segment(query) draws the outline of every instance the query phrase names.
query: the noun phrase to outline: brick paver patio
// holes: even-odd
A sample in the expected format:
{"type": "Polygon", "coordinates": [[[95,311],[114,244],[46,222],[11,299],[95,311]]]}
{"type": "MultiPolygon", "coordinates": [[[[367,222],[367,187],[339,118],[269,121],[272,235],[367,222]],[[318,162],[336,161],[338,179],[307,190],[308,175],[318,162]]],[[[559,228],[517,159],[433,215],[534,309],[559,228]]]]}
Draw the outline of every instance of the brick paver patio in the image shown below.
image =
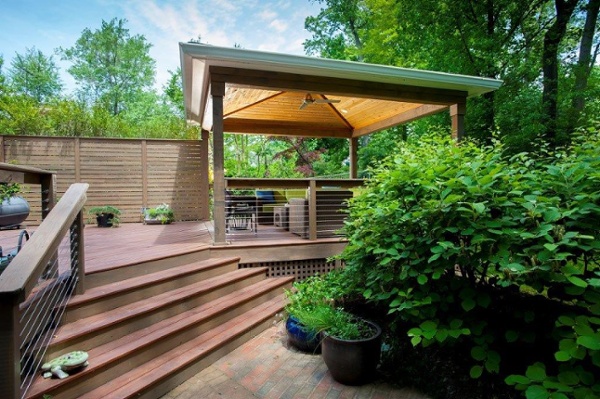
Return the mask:
{"type": "Polygon", "coordinates": [[[307,398],[322,399],[352,398],[361,399],[428,399],[427,397],[411,389],[394,387],[379,381],[358,387],[345,386],[333,381],[320,355],[305,354],[287,346],[283,322],[272,327],[190,379],[166,395],[162,399],[222,398],[229,399],[263,398],[278,399],[303,399],[307,398]]]}

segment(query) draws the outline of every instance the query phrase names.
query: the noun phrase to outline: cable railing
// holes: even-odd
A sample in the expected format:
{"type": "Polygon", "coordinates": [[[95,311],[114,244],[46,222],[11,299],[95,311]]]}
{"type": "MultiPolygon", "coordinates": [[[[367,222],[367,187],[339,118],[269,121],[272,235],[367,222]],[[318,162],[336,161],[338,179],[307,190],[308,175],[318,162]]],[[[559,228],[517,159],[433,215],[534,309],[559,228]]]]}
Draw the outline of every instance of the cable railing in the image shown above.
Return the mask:
{"type": "MultiPolygon", "coordinates": [[[[225,241],[230,242],[245,240],[267,240],[276,241],[300,238],[310,240],[343,236],[344,221],[347,215],[347,202],[353,195],[352,189],[363,184],[362,179],[253,179],[227,178],[225,182],[224,204],[223,208],[225,225],[225,241]]],[[[220,208],[215,204],[215,214],[220,208]]],[[[214,239],[218,243],[218,236],[214,239]]]]}
{"type": "Polygon", "coordinates": [[[82,293],[84,289],[84,266],[83,233],[84,222],[82,210],[85,203],[88,184],[78,183],[71,186],[14,258],[0,276],[0,398],[15,399],[24,397],[43,361],[49,343],[60,323],[67,301],[73,293],[82,293]]]}

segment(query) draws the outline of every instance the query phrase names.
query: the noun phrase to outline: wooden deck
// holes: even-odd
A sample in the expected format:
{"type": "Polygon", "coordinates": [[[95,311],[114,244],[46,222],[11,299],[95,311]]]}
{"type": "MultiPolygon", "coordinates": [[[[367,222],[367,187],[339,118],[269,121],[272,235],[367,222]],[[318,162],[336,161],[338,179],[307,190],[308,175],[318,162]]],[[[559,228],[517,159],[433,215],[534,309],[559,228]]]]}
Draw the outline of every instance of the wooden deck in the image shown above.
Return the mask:
{"type": "MultiPolygon", "coordinates": [[[[210,247],[217,256],[241,256],[243,262],[273,261],[282,260],[327,257],[338,252],[346,244],[339,238],[329,238],[312,241],[304,239],[281,228],[267,225],[259,225],[257,233],[241,230],[228,235],[228,244],[213,246],[213,227],[211,222],[179,222],[168,225],[145,225],[141,223],[125,223],[116,228],[99,228],[94,225],[85,225],[85,272],[92,272],[152,259],[195,251],[210,247]]],[[[4,255],[15,250],[21,230],[1,230],[0,235],[0,243],[4,255]]],[[[58,255],[68,257],[68,245],[64,243],[64,252],[58,255]]],[[[35,234],[35,227],[27,228],[29,234],[35,234]]],[[[27,245],[25,239],[23,245],[27,245]]]]}

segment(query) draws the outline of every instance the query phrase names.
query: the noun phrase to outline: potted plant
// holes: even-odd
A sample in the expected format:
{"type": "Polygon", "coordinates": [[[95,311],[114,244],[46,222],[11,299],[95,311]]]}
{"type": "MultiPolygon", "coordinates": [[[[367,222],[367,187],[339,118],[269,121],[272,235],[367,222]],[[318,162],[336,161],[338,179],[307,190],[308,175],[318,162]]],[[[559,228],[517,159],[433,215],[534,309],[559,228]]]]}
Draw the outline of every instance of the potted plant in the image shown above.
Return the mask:
{"type": "Polygon", "coordinates": [[[335,304],[337,299],[335,294],[340,292],[341,273],[333,273],[331,278],[313,277],[304,282],[294,284],[294,291],[287,292],[288,302],[286,309],[301,326],[304,331],[314,334],[320,333],[321,351],[325,362],[334,379],[339,382],[348,385],[359,385],[368,382],[375,374],[376,368],[379,362],[381,347],[381,328],[376,324],[351,314],[335,304]]]}
{"type": "Polygon", "coordinates": [[[118,208],[110,205],[106,205],[104,206],[99,206],[93,207],[88,210],[88,214],[91,216],[95,216],[97,223],[97,227],[118,227],[120,223],[119,214],[120,216],[121,212],[118,208]]]}
{"type": "Polygon", "coordinates": [[[164,203],[154,208],[143,208],[144,220],[144,224],[171,224],[174,220],[174,213],[168,204],[164,203]]]}
{"type": "Polygon", "coordinates": [[[23,198],[16,195],[21,192],[21,188],[20,184],[12,182],[0,183],[0,228],[12,228],[17,227],[29,216],[30,207],[27,201],[23,198]]]}
{"type": "Polygon", "coordinates": [[[286,330],[288,338],[288,343],[292,346],[304,352],[316,353],[320,352],[320,335],[318,330],[308,328],[299,320],[297,315],[301,315],[309,314],[315,309],[317,302],[326,296],[323,290],[324,283],[322,278],[317,276],[307,278],[303,281],[294,283],[292,290],[286,290],[287,304],[285,309],[288,315],[286,322],[286,330]]]}

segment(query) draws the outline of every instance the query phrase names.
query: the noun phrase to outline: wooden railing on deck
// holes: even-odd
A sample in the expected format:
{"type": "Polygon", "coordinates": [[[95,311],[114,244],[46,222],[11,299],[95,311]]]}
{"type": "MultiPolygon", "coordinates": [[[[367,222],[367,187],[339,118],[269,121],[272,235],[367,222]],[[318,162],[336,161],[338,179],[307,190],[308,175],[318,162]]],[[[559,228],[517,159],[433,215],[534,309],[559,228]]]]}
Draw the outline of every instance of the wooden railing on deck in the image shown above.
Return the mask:
{"type": "MultiPolygon", "coordinates": [[[[360,186],[365,182],[361,179],[262,179],[240,178],[225,178],[225,190],[248,190],[253,194],[257,189],[306,190],[307,195],[302,205],[295,205],[305,207],[300,211],[308,217],[300,233],[296,227],[294,232],[300,236],[312,240],[319,238],[323,226],[328,221],[319,219],[320,215],[327,214],[331,215],[333,211],[329,210],[323,211],[326,205],[319,209],[319,204],[326,204],[330,199],[334,202],[341,202],[346,200],[351,188],[360,186]]],[[[220,218],[216,217],[218,212],[222,212],[221,215],[225,215],[227,211],[226,201],[221,202],[215,201],[214,211],[215,215],[215,243],[224,243],[227,239],[227,226],[217,226],[217,221],[225,221],[226,217],[220,218]]],[[[259,216],[259,237],[261,229],[261,220],[259,216]]],[[[261,207],[260,199],[256,201],[256,206],[261,207]]],[[[294,222],[290,220],[290,232],[294,222]]]]}
{"type": "Polygon", "coordinates": [[[43,220],[46,217],[52,208],[55,202],[55,174],[52,172],[32,167],[4,163],[0,163],[0,182],[6,183],[35,184],[40,186],[41,194],[41,214],[43,220]]]}
{"type": "Polygon", "coordinates": [[[58,325],[68,298],[73,292],[82,293],[84,289],[83,217],[82,210],[85,203],[88,184],[80,183],[72,185],[0,276],[0,398],[14,399],[23,397],[42,363],[48,343],[58,325]]]}

